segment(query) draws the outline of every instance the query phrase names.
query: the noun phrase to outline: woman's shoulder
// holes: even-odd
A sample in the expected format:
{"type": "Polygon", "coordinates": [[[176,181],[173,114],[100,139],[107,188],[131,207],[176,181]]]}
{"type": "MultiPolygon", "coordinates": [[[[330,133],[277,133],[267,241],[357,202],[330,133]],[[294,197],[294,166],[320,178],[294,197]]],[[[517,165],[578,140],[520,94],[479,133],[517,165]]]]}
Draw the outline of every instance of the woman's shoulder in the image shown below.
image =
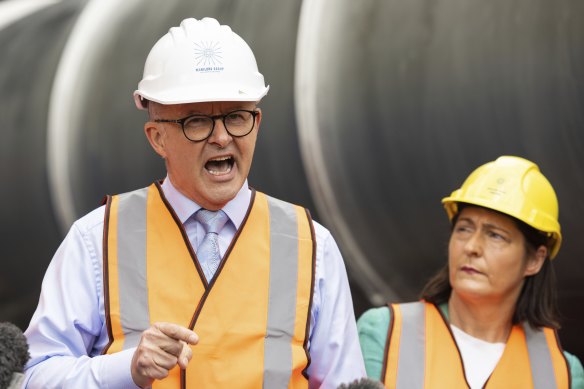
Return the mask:
{"type": "Polygon", "coordinates": [[[367,349],[376,349],[385,345],[390,319],[390,309],[385,305],[384,307],[372,308],[363,313],[357,322],[358,332],[362,348],[367,349]]]}
{"type": "Polygon", "coordinates": [[[358,325],[363,326],[373,326],[377,327],[381,326],[386,328],[389,324],[390,316],[390,311],[387,305],[381,307],[373,308],[369,309],[363,313],[360,317],[358,321],[358,325]]]}
{"type": "MultiPolygon", "coordinates": [[[[369,309],[362,314],[358,320],[358,324],[359,328],[364,328],[373,327],[377,329],[382,328],[386,331],[389,326],[392,312],[387,304],[386,306],[378,307],[369,309]]],[[[447,315],[447,304],[442,304],[438,306],[442,311],[446,311],[447,315]]],[[[405,304],[420,304],[420,301],[415,301],[405,304]]]]}
{"type": "Polygon", "coordinates": [[[358,332],[360,344],[364,359],[368,377],[376,379],[380,379],[384,357],[384,353],[390,319],[390,309],[385,305],[384,307],[372,308],[363,313],[357,322],[358,332]]]}
{"type": "Polygon", "coordinates": [[[578,357],[569,353],[564,350],[564,355],[568,363],[570,370],[572,382],[571,388],[575,389],[579,389],[584,388],[584,369],[581,362],[578,357]]]}

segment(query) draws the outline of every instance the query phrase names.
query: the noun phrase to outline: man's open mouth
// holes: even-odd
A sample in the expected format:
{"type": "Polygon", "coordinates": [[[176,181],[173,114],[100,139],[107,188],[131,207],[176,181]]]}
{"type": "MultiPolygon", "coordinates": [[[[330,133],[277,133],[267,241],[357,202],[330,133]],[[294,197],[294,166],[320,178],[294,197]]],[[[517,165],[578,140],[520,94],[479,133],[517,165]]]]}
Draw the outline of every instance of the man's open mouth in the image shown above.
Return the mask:
{"type": "Polygon", "coordinates": [[[234,164],[234,159],[230,156],[224,156],[222,157],[214,158],[209,160],[205,165],[205,169],[211,174],[215,175],[219,175],[228,174],[231,170],[234,164]]]}

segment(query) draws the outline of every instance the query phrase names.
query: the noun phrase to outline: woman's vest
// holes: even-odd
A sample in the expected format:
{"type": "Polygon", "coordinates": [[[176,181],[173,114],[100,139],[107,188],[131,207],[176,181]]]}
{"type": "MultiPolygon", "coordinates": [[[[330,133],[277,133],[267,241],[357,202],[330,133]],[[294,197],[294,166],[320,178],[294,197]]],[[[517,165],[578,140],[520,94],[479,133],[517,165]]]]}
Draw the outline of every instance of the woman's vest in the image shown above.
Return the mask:
{"type": "MultiPolygon", "coordinates": [[[[387,388],[408,389],[448,389],[469,388],[465,375],[462,359],[448,322],[435,305],[425,302],[416,302],[404,304],[390,304],[391,317],[381,378],[387,388]]],[[[503,388],[570,389],[569,367],[563,355],[556,333],[553,329],[534,330],[527,324],[513,326],[501,358],[486,383],[485,388],[503,388]]]]}
{"type": "Polygon", "coordinates": [[[208,283],[181,223],[165,198],[159,184],[107,199],[104,230],[104,283],[107,327],[110,341],[102,353],[109,354],[137,346],[142,332],[156,322],[171,322],[194,330],[199,335],[199,344],[192,346],[193,356],[186,370],[175,367],[166,379],[154,382],[153,388],[308,388],[307,368],[309,364],[307,346],[315,267],[315,242],[312,222],[307,210],[253,191],[249,209],[242,224],[226,252],[212,281],[208,283]]]}

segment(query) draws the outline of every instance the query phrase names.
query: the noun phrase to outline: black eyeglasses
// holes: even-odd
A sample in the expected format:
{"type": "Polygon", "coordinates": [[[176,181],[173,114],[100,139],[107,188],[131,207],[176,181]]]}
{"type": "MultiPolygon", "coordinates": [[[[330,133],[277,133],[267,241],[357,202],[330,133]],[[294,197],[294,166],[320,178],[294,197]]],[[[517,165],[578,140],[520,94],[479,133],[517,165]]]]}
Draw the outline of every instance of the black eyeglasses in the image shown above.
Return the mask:
{"type": "Polygon", "coordinates": [[[259,112],[250,110],[236,110],[225,114],[212,116],[204,115],[191,115],[181,119],[174,120],[156,119],[155,122],[170,123],[177,123],[181,125],[184,134],[187,139],[194,142],[200,142],[210,137],[214,130],[216,120],[221,119],[227,132],[233,137],[242,137],[248,135],[253,129],[255,125],[255,119],[259,112]]]}

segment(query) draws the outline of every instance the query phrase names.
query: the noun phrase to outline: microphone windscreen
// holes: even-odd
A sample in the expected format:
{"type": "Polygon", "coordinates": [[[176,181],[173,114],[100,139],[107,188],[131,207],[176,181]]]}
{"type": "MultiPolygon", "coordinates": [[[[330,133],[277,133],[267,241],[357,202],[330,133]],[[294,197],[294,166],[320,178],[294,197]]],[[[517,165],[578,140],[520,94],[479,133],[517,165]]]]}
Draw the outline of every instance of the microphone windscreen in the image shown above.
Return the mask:
{"type": "Polygon", "coordinates": [[[2,322],[0,325],[0,388],[7,388],[13,378],[13,373],[23,373],[25,365],[30,357],[28,349],[28,344],[24,335],[20,329],[12,323],[2,322]]]}
{"type": "Polygon", "coordinates": [[[368,378],[362,378],[347,384],[343,384],[338,387],[338,389],[384,389],[384,385],[380,381],[368,378]]]}

